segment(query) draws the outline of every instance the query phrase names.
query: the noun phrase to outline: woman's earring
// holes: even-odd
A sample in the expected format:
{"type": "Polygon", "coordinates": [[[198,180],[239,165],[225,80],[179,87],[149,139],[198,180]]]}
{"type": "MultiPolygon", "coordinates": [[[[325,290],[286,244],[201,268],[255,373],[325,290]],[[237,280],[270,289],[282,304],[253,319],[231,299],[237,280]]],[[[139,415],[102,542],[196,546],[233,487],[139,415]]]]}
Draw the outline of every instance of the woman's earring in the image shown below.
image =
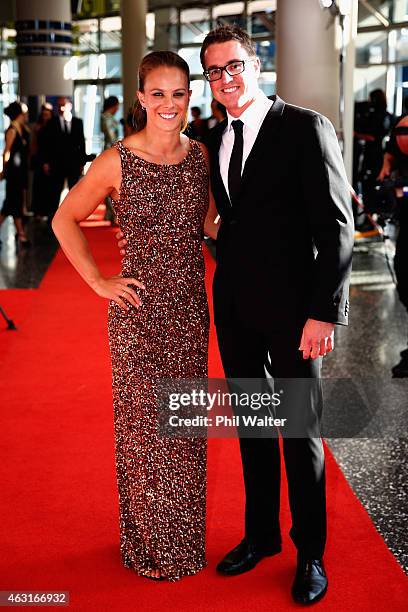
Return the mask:
{"type": "Polygon", "coordinates": [[[142,110],[145,111],[146,111],[146,109],[142,104],[141,106],[142,110]]]}

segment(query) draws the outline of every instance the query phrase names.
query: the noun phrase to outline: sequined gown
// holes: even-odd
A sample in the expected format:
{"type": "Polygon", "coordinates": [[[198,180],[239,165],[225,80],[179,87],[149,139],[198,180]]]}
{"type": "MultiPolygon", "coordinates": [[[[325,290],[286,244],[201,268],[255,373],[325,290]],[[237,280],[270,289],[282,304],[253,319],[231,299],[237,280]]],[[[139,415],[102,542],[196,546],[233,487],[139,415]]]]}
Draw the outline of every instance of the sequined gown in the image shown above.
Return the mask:
{"type": "Polygon", "coordinates": [[[204,157],[198,144],[190,139],[190,152],[180,164],[160,165],[141,159],[119,142],[114,145],[121,157],[122,179],[119,201],[112,201],[120,228],[128,241],[120,275],[141,279],[147,291],[138,290],[142,301],[141,309],[131,306],[128,313],[112,300],[109,304],[108,327],[112,366],[116,463],[120,514],[120,545],[123,564],[141,574],[156,568],[171,581],[195,573],[205,567],[206,440],[202,438],[184,438],[162,437],[158,435],[154,383],[157,378],[207,377],[207,361],[209,317],[204,281],[204,264],[201,244],[203,222],[208,208],[208,176],[204,157]]]}

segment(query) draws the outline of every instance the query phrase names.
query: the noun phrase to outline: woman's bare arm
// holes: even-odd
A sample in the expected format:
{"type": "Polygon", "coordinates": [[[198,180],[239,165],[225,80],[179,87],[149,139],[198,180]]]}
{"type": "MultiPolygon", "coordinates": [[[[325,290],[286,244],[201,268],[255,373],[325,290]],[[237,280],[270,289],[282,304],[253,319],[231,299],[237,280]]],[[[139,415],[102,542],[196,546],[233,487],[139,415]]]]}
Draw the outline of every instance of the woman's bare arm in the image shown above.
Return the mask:
{"type": "Polygon", "coordinates": [[[104,278],[98,268],[92,255],[87,241],[78,223],[87,218],[104,198],[114,191],[118,192],[120,188],[121,174],[120,157],[114,149],[109,149],[95,159],[87,173],[69,192],[54,216],[52,223],[53,230],[58,239],[63,250],[69,260],[88,285],[99,295],[115,301],[122,307],[127,309],[123,297],[135,306],[140,306],[140,299],[136,292],[128,285],[135,285],[143,289],[144,285],[136,279],[116,276],[109,278],[104,278]]]}
{"type": "Polygon", "coordinates": [[[16,137],[16,129],[7,129],[5,136],[5,146],[3,154],[3,170],[1,176],[2,179],[5,175],[5,171],[10,158],[11,150],[13,143],[16,137]]]}

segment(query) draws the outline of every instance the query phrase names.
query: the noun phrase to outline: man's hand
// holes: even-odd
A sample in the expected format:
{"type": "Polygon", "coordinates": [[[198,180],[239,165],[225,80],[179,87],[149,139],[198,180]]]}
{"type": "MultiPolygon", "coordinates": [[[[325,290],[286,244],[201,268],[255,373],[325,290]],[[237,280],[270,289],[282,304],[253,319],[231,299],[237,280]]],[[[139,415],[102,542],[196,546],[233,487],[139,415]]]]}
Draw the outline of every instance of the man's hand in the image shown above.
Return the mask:
{"type": "Polygon", "coordinates": [[[319,356],[325,356],[326,354],[334,349],[334,324],[326,322],[319,321],[312,319],[308,319],[304,326],[301,340],[299,350],[303,351],[303,359],[307,359],[309,358],[315,359],[319,356]]]}
{"type": "Polygon", "coordinates": [[[120,230],[115,236],[118,241],[118,246],[120,250],[120,254],[123,255],[127,254],[126,253],[125,246],[127,244],[127,240],[124,237],[124,235],[120,230]]]}

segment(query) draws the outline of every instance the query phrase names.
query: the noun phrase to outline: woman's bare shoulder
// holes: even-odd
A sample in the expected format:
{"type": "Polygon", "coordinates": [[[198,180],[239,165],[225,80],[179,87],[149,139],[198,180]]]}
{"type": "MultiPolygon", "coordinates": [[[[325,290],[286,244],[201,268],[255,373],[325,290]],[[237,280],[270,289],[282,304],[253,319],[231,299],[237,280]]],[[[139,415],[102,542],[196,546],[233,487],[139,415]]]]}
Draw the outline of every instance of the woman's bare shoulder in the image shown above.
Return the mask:
{"type": "Polygon", "coordinates": [[[95,158],[85,176],[89,185],[101,185],[118,188],[121,178],[121,162],[119,153],[114,147],[104,151],[95,158]]]}
{"type": "Polygon", "coordinates": [[[138,150],[143,149],[144,140],[143,137],[142,132],[138,132],[140,133],[132,134],[126,137],[121,141],[123,145],[127,148],[131,150],[133,149],[138,150]]]}
{"type": "Polygon", "coordinates": [[[118,152],[115,147],[106,150],[99,154],[92,163],[90,168],[102,172],[111,170],[112,171],[119,171],[121,166],[120,161],[120,156],[118,152]]]}

